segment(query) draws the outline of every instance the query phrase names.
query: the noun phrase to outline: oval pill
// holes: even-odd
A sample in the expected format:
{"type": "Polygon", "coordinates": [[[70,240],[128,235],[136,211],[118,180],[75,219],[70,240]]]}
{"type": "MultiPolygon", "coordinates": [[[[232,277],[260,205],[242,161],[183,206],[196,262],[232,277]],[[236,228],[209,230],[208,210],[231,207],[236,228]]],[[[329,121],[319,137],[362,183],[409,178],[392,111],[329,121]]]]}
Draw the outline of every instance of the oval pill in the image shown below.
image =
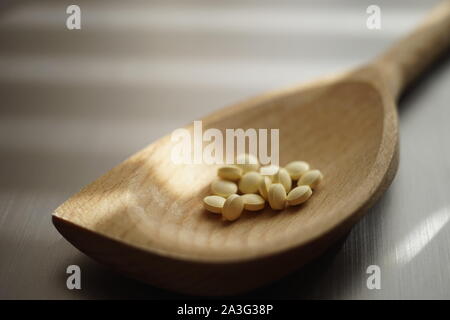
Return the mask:
{"type": "Polygon", "coordinates": [[[250,211],[257,211],[262,210],[265,206],[265,201],[260,195],[256,194],[245,194],[240,197],[243,199],[244,203],[244,209],[250,211]]]}
{"type": "Polygon", "coordinates": [[[287,170],[285,168],[281,168],[277,171],[279,172],[274,176],[273,181],[275,183],[281,183],[285,189],[286,192],[289,192],[291,190],[292,182],[291,177],[287,170]]]}
{"type": "Polygon", "coordinates": [[[280,169],[279,166],[275,165],[267,165],[269,166],[265,166],[261,167],[259,171],[261,175],[269,177],[273,180],[274,176],[278,173],[279,169],[280,169]]]}
{"type": "Polygon", "coordinates": [[[258,192],[258,189],[260,185],[262,178],[262,177],[258,172],[252,171],[244,174],[239,182],[239,190],[243,193],[245,194],[250,193],[254,193],[258,192]]]}
{"type": "Polygon", "coordinates": [[[272,209],[276,210],[280,210],[284,209],[286,202],[286,192],[282,184],[278,183],[275,183],[270,185],[268,195],[268,200],[270,205],[272,209]]]}
{"type": "Polygon", "coordinates": [[[212,182],[211,187],[211,192],[215,195],[221,196],[226,198],[233,194],[237,193],[238,187],[237,189],[237,185],[233,182],[221,179],[217,179],[212,182]]]}
{"type": "Polygon", "coordinates": [[[220,214],[222,213],[222,209],[226,200],[225,198],[218,196],[215,195],[211,196],[207,196],[203,199],[204,207],[207,210],[211,212],[220,214]]]}
{"type": "Polygon", "coordinates": [[[312,189],[317,188],[317,187],[321,182],[323,180],[323,176],[321,172],[318,170],[310,170],[308,171],[302,175],[298,182],[298,186],[305,185],[309,185],[312,189]]]}
{"type": "Polygon", "coordinates": [[[288,163],[285,167],[286,171],[287,170],[290,175],[292,180],[297,180],[306,172],[310,169],[310,167],[308,163],[303,161],[295,161],[288,163]]]}
{"type": "Polygon", "coordinates": [[[257,158],[254,156],[250,154],[241,154],[236,157],[236,165],[242,169],[244,173],[247,172],[254,171],[258,171],[260,165],[257,158]]]}
{"type": "Polygon", "coordinates": [[[267,200],[268,198],[268,192],[269,188],[272,183],[272,182],[271,178],[267,176],[263,176],[263,178],[260,183],[258,190],[260,194],[263,198],[267,200]]]}
{"type": "Polygon", "coordinates": [[[291,190],[288,194],[286,199],[288,204],[288,205],[293,206],[298,205],[305,202],[306,201],[311,197],[312,193],[312,192],[311,188],[307,185],[303,185],[295,188],[291,190]]]}
{"type": "Polygon", "coordinates": [[[233,194],[228,197],[225,202],[222,210],[222,214],[224,219],[229,221],[233,221],[239,218],[244,208],[244,203],[243,199],[239,195],[233,194]]]}
{"type": "Polygon", "coordinates": [[[223,179],[232,181],[236,181],[240,179],[242,175],[242,170],[240,167],[233,165],[227,165],[220,167],[218,170],[218,176],[223,179]]]}

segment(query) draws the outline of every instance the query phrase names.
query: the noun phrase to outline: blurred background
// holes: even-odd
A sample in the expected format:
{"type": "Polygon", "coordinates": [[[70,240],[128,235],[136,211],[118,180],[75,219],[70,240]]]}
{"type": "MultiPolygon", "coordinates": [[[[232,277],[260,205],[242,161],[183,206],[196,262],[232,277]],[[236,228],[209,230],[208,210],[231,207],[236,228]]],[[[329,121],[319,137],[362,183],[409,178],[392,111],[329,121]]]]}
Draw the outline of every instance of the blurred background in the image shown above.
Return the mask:
{"type": "MultiPolygon", "coordinates": [[[[0,299],[30,299],[177,298],[184,297],[128,279],[109,270],[86,257],[61,237],[51,224],[51,212],[72,194],[141,148],[171,131],[222,107],[265,91],[301,82],[356,66],[369,60],[418,23],[425,13],[439,1],[337,0],[254,0],[64,1],[2,1],[0,5],[0,299]],[[72,264],[80,265],[82,272],[82,291],[66,289],[66,267],[72,264]],[[66,9],[71,3],[81,7],[81,30],[68,30],[66,9]],[[381,30],[368,30],[366,8],[372,4],[381,7],[381,30]]],[[[403,97],[400,104],[401,156],[400,168],[392,187],[347,237],[318,260],[276,283],[241,296],[245,298],[300,298],[339,299],[450,298],[450,200],[449,101],[450,67],[448,59],[443,59],[403,97]],[[381,266],[381,290],[368,290],[366,268],[373,264],[381,266]]]]}

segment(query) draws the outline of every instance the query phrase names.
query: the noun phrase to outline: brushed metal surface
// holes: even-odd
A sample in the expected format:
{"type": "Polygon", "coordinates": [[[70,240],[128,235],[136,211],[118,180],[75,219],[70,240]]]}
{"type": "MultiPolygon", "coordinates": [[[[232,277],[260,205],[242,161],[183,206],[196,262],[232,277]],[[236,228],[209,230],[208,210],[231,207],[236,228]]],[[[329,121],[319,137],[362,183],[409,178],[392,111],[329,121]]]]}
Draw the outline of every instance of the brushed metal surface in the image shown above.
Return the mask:
{"type": "MultiPolygon", "coordinates": [[[[382,30],[368,30],[365,25],[367,15],[365,10],[373,1],[255,1],[175,1],[77,1],[82,11],[82,30],[69,32],[65,27],[67,1],[7,3],[0,10],[0,299],[174,298],[181,296],[128,279],[110,271],[86,257],[62,238],[53,227],[50,220],[50,212],[68,197],[137,150],[161,136],[213,110],[267,90],[281,87],[354,66],[368,60],[417,23],[422,15],[438,1],[376,1],[382,11],[382,30]],[[66,289],[66,267],[72,264],[80,265],[82,272],[82,290],[66,289]]],[[[390,189],[345,238],[320,259],[284,279],[242,297],[354,299],[450,298],[450,128],[448,124],[450,117],[450,59],[444,59],[407,93],[400,103],[401,157],[399,171],[390,189]],[[366,285],[368,265],[378,265],[381,269],[381,290],[369,290],[366,285]]]]}

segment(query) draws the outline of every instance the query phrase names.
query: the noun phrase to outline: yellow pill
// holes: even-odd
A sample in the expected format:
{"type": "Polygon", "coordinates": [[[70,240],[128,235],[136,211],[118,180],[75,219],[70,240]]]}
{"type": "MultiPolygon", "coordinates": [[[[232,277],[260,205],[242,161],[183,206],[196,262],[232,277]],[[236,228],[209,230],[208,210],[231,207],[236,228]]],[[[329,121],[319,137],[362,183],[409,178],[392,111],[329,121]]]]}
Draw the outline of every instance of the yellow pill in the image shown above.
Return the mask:
{"type": "Polygon", "coordinates": [[[279,169],[280,169],[279,166],[275,165],[270,165],[262,167],[261,167],[259,171],[261,175],[269,177],[273,180],[274,176],[278,173],[279,169]]]}
{"type": "Polygon", "coordinates": [[[263,176],[263,180],[262,178],[258,189],[258,190],[260,194],[263,198],[267,200],[268,198],[268,192],[269,188],[272,183],[272,182],[271,178],[267,176],[263,176]]]}
{"type": "Polygon", "coordinates": [[[306,172],[310,169],[310,167],[308,163],[303,161],[293,161],[286,165],[285,168],[288,172],[290,175],[292,180],[297,180],[306,172]]]}
{"type": "Polygon", "coordinates": [[[323,177],[322,173],[318,170],[310,170],[308,171],[302,175],[298,182],[298,186],[304,185],[308,185],[309,186],[313,189],[317,188],[323,179],[323,177]]]}
{"type": "Polygon", "coordinates": [[[228,197],[225,202],[222,210],[222,214],[224,219],[229,221],[233,221],[239,218],[244,208],[244,203],[243,199],[239,195],[233,194],[228,197]]]}
{"type": "Polygon", "coordinates": [[[287,192],[288,192],[291,190],[292,182],[291,177],[288,172],[285,168],[281,168],[277,171],[279,172],[274,176],[273,181],[275,183],[281,183],[287,192]]]}
{"type": "Polygon", "coordinates": [[[220,214],[222,213],[222,209],[226,200],[225,198],[218,196],[212,195],[214,196],[208,196],[203,199],[204,207],[207,210],[211,212],[220,214]]]}
{"type": "Polygon", "coordinates": [[[225,180],[219,179],[216,180],[211,183],[211,192],[215,195],[221,196],[226,198],[233,194],[237,193],[238,187],[237,189],[237,185],[233,182],[225,180]]]}
{"type": "Polygon", "coordinates": [[[240,197],[243,199],[244,203],[244,209],[250,211],[258,211],[263,209],[265,205],[265,201],[260,195],[254,194],[245,194],[240,197]]]}
{"type": "Polygon", "coordinates": [[[257,158],[254,156],[250,154],[241,154],[236,157],[236,165],[242,169],[244,173],[247,172],[254,171],[258,171],[260,165],[257,158]]]}
{"type": "Polygon", "coordinates": [[[254,193],[258,192],[258,189],[260,185],[262,178],[262,177],[258,172],[252,171],[244,174],[239,182],[239,190],[243,193],[245,194],[250,193],[254,193]]]}
{"type": "Polygon", "coordinates": [[[227,165],[220,167],[218,170],[218,176],[223,179],[232,181],[236,181],[240,179],[242,175],[242,170],[240,167],[233,165],[227,165]]]}
{"type": "Polygon", "coordinates": [[[295,188],[291,190],[288,194],[286,199],[288,204],[288,205],[293,206],[298,205],[305,202],[306,201],[311,197],[312,193],[312,192],[311,188],[307,185],[303,185],[295,188]]]}
{"type": "Polygon", "coordinates": [[[282,184],[278,183],[275,183],[270,185],[268,195],[268,200],[270,205],[272,209],[277,210],[281,210],[285,208],[286,200],[286,192],[282,184]]]}

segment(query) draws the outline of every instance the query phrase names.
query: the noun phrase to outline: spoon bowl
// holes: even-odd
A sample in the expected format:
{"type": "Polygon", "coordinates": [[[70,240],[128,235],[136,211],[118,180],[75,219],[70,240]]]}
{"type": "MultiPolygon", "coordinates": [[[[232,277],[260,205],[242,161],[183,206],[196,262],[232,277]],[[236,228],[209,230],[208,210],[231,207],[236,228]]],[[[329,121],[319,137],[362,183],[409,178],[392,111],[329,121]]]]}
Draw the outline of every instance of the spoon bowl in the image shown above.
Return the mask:
{"type": "Polygon", "coordinates": [[[218,215],[203,210],[202,200],[209,192],[209,185],[216,175],[217,166],[202,164],[174,164],[171,159],[173,143],[167,135],[134,155],[82,190],[56,209],[53,215],[53,223],[62,235],[87,255],[125,274],[163,288],[185,293],[208,295],[227,295],[245,291],[282,277],[320,254],[348,231],[362,215],[386,190],[394,177],[398,163],[398,139],[397,116],[395,101],[401,90],[435,58],[447,48],[449,40],[444,37],[450,14],[449,4],[445,1],[415,32],[372,63],[351,72],[317,80],[307,84],[266,94],[221,110],[202,119],[203,129],[216,128],[223,132],[227,129],[279,129],[279,144],[280,164],[284,165],[293,160],[304,160],[324,173],[325,180],[307,203],[277,212],[267,207],[261,212],[245,212],[240,219],[232,223],[222,221],[218,215]],[[432,48],[426,61],[417,58],[417,53],[424,48],[432,48]],[[423,42],[411,41],[419,37],[423,42]],[[408,51],[403,50],[408,43],[408,51]]]}

